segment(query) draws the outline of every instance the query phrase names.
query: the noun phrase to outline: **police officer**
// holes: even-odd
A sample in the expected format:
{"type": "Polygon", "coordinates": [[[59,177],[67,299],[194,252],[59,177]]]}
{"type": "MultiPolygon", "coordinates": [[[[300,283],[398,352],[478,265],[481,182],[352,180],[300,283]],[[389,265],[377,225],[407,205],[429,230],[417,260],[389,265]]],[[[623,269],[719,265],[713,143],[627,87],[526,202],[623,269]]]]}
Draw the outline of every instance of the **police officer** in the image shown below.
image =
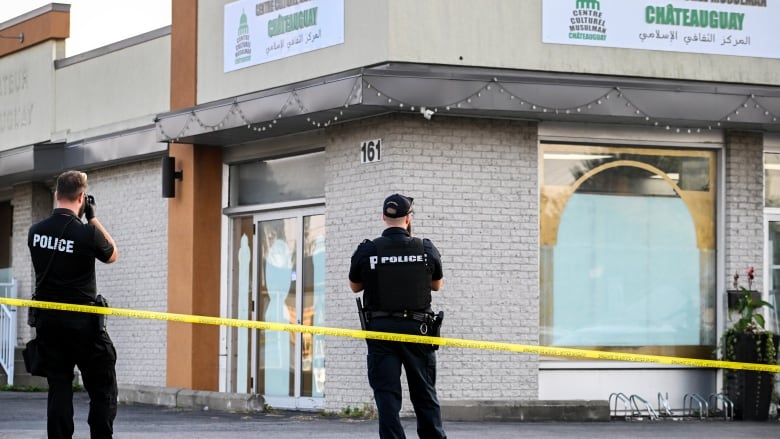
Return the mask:
{"type": "MultiPolygon", "coordinates": [[[[420,335],[430,335],[434,324],[431,306],[431,291],[438,291],[442,284],[443,274],[439,252],[430,240],[410,237],[413,208],[413,198],[394,193],[386,198],[383,205],[383,220],[387,226],[379,239],[362,241],[352,256],[349,277],[350,289],[356,293],[362,291],[368,330],[374,331],[420,335]]],[[[417,434],[422,439],[446,439],[441,420],[440,407],[435,388],[436,370],[435,348],[429,344],[417,344],[367,339],[367,363],[369,383],[373,390],[378,412],[380,438],[389,439],[406,438],[399,417],[402,400],[400,376],[402,365],[406,373],[411,400],[417,417],[417,434]]]]}
{"type": "MultiPolygon", "coordinates": [[[[117,412],[116,353],[112,342],[96,314],[38,309],[35,323],[36,335],[42,347],[48,382],[47,432],[49,438],[71,438],[74,432],[72,393],[75,365],[80,370],[84,386],[90,397],[88,421],[92,438],[111,438],[113,434],[113,423],[117,412]]],[[[95,306],[97,295],[95,268],[95,259],[107,264],[117,260],[118,254],[114,240],[95,216],[94,198],[87,195],[87,174],[77,171],[67,171],[58,176],[55,193],[56,207],[49,217],[31,226],[28,235],[28,244],[36,277],[36,287],[34,295],[36,300],[95,306]],[[80,219],[85,214],[86,224],[80,219]]]]}

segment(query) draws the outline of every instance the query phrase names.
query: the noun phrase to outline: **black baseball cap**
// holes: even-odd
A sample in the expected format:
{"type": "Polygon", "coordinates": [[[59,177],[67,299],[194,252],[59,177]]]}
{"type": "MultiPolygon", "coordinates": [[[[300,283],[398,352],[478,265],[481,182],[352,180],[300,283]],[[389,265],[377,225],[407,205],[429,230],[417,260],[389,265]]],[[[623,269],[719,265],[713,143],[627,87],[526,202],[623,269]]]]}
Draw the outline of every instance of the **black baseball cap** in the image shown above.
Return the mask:
{"type": "Polygon", "coordinates": [[[383,208],[383,214],[388,217],[393,218],[401,218],[411,213],[413,208],[413,198],[396,193],[387,197],[384,201],[383,208]]]}

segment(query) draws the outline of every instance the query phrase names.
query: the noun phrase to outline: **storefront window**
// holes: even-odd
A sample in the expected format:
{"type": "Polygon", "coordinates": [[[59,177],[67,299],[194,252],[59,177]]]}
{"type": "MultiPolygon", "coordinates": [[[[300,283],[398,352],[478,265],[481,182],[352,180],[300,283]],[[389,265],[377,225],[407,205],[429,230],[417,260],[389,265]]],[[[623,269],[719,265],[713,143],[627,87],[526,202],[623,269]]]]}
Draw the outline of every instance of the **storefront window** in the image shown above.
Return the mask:
{"type": "Polygon", "coordinates": [[[556,144],[544,144],[542,165],[541,234],[541,343],[546,345],[628,350],[709,358],[716,343],[715,322],[715,153],[710,151],[627,148],[556,144]]]}
{"type": "Polygon", "coordinates": [[[230,168],[230,207],[304,200],[324,196],[325,180],[324,164],[325,152],[320,152],[306,154],[274,159],[265,159],[233,165],[230,168]]]}
{"type": "Polygon", "coordinates": [[[780,153],[764,153],[764,160],[765,192],[765,207],[780,207],[780,153]]]}

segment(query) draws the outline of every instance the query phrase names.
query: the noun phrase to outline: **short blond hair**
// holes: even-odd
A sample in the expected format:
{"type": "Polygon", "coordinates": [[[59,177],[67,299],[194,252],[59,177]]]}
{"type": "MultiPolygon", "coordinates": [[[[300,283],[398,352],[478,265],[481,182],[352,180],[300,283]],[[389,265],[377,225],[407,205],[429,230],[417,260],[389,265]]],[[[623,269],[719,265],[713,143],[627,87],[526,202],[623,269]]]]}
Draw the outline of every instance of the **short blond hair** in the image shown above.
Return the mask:
{"type": "Polygon", "coordinates": [[[70,201],[76,201],[79,195],[87,190],[87,174],[80,171],[72,170],[70,171],[66,171],[59,175],[57,179],[56,190],[58,199],[66,199],[70,201]]]}

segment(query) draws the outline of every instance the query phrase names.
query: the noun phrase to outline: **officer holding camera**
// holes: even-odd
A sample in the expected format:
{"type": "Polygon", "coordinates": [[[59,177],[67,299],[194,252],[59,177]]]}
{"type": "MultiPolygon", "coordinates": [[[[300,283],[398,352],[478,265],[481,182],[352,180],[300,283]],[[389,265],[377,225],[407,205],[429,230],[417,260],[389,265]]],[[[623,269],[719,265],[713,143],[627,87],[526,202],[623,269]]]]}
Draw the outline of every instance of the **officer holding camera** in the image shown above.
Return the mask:
{"type": "MultiPolygon", "coordinates": [[[[90,397],[88,421],[92,438],[111,438],[113,434],[113,423],[117,412],[116,351],[101,319],[96,314],[40,309],[35,309],[33,323],[41,348],[48,384],[47,432],[49,438],[71,438],[74,433],[72,391],[75,365],[80,370],[84,386],[90,397]]],[[[56,207],[49,217],[31,226],[28,235],[28,244],[36,277],[35,300],[85,305],[106,305],[97,293],[95,269],[95,259],[105,263],[116,262],[118,255],[114,240],[96,217],[96,204],[93,197],[87,194],[87,174],[77,171],[67,171],[58,176],[55,193],[56,207]],[[86,223],[80,218],[85,215],[86,223]]]]}
{"type": "MultiPolygon", "coordinates": [[[[351,259],[349,282],[351,290],[356,293],[362,291],[365,308],[361,310],[368,330],[372,331],[420,335],[437,335],[443,313],[437,319],[431,309],[431,291],[437,291],[441,288],[443,276],[439,252],[430,240],[410,237],[413,208],[413,198],[394,193],[384,200],[382,217],[386,227],[381,237],[373,240],[364,240],[357,248],[351,259]]],[[[440,407],[435,388],[436,370],[435,347],[431,345],[367,339],[367,363],[369,383],[373,390],[378,412],[380,438],[406,438],[399,416],[402,400],[402,392],[400,378],[402,365],[406,373],[410,396],[417,418],[417,433],[421,439],[439,439],[446,438],[442,423],[440,407]]]]}

